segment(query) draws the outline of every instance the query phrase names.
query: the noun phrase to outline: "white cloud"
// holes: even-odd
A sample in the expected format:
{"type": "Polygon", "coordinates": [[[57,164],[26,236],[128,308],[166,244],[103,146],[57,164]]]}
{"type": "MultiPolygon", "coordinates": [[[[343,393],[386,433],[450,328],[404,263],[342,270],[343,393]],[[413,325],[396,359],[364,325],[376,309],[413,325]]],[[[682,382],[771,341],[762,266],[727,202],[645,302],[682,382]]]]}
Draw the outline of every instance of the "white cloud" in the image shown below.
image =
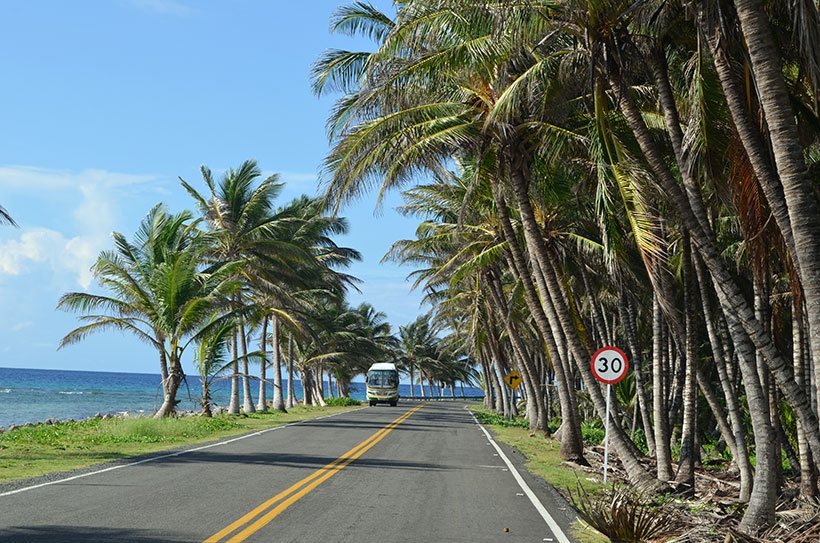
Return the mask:
{"type": "Polygon", "coordinates": [[[156,175],[138,175],[110,172],[99,169],[88,169],[75,173],[68,171],[47,169],[25,166],[13,165],[9,166],[0,166],[0,187],[12,189],[35,190],[49,190],[75,188],[85,185],[90,187],[105,188],[130,186],[148,183],[157,179],[156,175]]]}
{"type": "Polygon", "coordinates": [[[316,173],[304,172],[279,172],[280,180],[287,183],[316,183],[318,180],[318,176],[316,173]]]}
{"type": "Polygon", "coordinates": [[[157,176],[125,174],[96,169],[84,170],[78,173],[21,166],[0,166],[0,187],[16,190],[35,197],[45,192],[58,195],[66,205],[66,228],[60,231],[40,225],[24,226],[20,231],[8,230],[3,233],[17,235],[0,242],[0,274],[17,276],[43,268],[52,270],[55,276],[70,276],[85,290],[91,285],[93,278],[90,268],[100,251],[111,244],[110,235],[116,228],[120,216],[118,202],[138,188],[156,182],[157,176]]]}
{"type": "Polygon", "coordinates": [[[62,233],[46,228],[30,228],[22,231],[18,239],[12,239],[0,244],[0,273],[8,275],[21,275],[38,266],[47,266],[56,273],[72,273],[78,284],[84,288],[88,288],[92,282],[91,265],[107,240],[107,236],[94,234],[75,236],[67,239],[62,233]]]}
{"type": "Polygon", "coordinates": [[[33,321],[25,321],[17,324],[11,327],[12,332],[19,332],[25,329],[29,328],[33,326],[33,321]]]}

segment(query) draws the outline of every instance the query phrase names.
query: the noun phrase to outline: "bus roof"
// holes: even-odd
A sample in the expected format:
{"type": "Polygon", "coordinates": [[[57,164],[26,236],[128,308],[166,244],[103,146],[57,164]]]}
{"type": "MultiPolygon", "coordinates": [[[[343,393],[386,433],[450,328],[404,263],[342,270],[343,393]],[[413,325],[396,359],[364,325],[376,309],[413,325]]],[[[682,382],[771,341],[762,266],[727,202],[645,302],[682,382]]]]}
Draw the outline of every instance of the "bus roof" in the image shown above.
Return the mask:
{"type": "Polygon", "coordinates": [[[395,363],[374,363],[369,369],[368,371],[379,370],[397,370],[395,363]]]}

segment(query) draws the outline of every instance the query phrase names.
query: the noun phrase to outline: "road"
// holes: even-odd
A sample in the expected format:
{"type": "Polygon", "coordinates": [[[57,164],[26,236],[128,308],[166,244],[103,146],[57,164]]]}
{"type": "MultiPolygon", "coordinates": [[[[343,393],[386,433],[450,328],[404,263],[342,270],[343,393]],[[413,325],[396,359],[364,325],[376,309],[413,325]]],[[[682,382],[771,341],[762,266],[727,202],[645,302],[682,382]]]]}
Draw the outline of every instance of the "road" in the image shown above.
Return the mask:
{"type": "Polygon", "coordinates": [[[504,446],[496,448],[462,403],[434,403],[422,405],[405,402],[396,407],[371,407],[280,428],[209,447],[0,496],[0,542],[52,543],[70,541],[93,543],[216,542],[374,542],[395,541],[432,542],[522,542],[567,541],[554,531],[565,531],[571,515],[551,489],[525,472],[519,455],[504,446]],[[550,530],[548,519],[564,529],[550,530]]]}

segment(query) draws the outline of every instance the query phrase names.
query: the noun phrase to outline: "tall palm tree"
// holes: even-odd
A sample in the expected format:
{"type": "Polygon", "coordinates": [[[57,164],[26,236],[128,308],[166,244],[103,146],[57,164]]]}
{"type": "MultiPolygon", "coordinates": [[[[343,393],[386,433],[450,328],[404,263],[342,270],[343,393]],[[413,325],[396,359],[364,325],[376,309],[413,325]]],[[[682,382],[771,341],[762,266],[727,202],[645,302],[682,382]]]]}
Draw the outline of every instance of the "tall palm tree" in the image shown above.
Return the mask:
{"type": "MultiPolygon", "coordinates": [[[[204,196],[184,180],[180,179],[181,184],[193,198],[208,228],[207,235],[209,242],[208,258],[214,262],[244,261],[247,265],[252,262],[279,263],[293,255],[292,247],[287,247],[288,252],[282,251],[284,243],[270,234],[279,218],[273,211],[273,203],[282,188],[275,174],[259,182],[261,173],[255,161],[248,160],[237,169],[229,169],[217,183],[210,170],[203,166],[200,171],[209,194],[204,196]]],[[[237,355],[237,347],[233,349],[233,359],[241,359],[242,369],[243,411],[255,412],[251,391],[244,322],[239,321],[233,344],[243,348],[241,357],[237,355]]],[[[231,381],[231,396],[228,413],[239,412],[239,363],[235,361],[231,381]]],[[[246,303],[247,291],[234,293],[233,305],[238,308],[246,303]]],[[[244,266],[239,273],[255,268],[244,266]]]]}
{"type": "Polygon", "coordinates": [[[196,233],[188,212],[170,216],[160,204],[152,210],[143,222],[132,243],[119,233],[114,233],[115,251],[102,251],[93,267],[95,279],[108,294],[73,292],[63,295],[58,302],[58,309],[82,313],[80,318],[85,324],[69,332],[61,341],[60,348],[76,343],[92,333],[112,329],[129,332],[158,350],[163,377],[164,401],[154,416],[163,417],[173,414],[178,403],[176,395],[183,378],[182,355],[189,344],[221,324],[221,320],[233,316],[233,312],[226,311],[225,298],[236,294],[242,285],[234,279],[242,263],[226,262],[210,265],[204,260],[208,247],[196,233]],[[224,315],[213,322],[210,318],[216,310],[224,315]]]}

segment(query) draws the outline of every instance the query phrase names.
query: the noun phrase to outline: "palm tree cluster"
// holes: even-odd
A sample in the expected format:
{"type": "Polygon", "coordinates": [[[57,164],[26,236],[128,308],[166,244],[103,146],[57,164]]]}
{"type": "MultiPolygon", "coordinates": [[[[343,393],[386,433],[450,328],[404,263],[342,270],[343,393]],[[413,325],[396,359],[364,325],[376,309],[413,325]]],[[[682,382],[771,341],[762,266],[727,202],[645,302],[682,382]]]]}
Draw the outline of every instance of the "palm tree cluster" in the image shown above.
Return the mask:
{"type": "Polygon", "coordinates": [[[418,266],[414,278],[434,307],[434,320],[453,332],[465,354],[480,363],[489,406],[511,409],[501,375],[514,368],[522,375],[527,418],[533,430],[545,432],[560,419],[561,454],[570,461],[585,462],[580,427],[582,416],[605,417],[605,396],[588,368],[596,346],[619,345],[630,354],[632,402],[616,402],[610,428],[612,447],[633,484],[658,491],[695,492],[695,466],[707,441],[725,447],[740,478],[739,500],[748,503],[740,527],[751,534],[774,522],[775,503],[786,474],[799,477],[802,496],[816,497],[820,450],[820,215],[817,202],[820,173],[820,16],[815,2],[746,0],[644,1],[609,0],[410,0],[394,2],[395,17],[361,1],[336,11],[331,30],[372,38],[373,51],[327,50],[314,65],[314,91],[342,94],[327,120],[332,147],[326,161],[327,198],[336,209],[377,186],[380,194],[405,186],[403,211],[421,219],[415,239],[398,241],[389,257],[418,266]]]}
{"type": "Polygon", "coordinates": [[[461,388],[461,396],[464,396],[463,384],[473,385],[477,383],[475,363],[467,354],[458,340],[459,336],[452,331],[445,337],[439,337],[439,330],[429,315],[421,315],[414,322],[399,327],[398,348],[398,364],[401,369],[409,374],[410,398],[416,398],[416,384],[420,398],[441,396],[444,389],[449,388],[451,397],[456,397],[455,384],[459,384],[461,388]],[[428,387],[425,391],[425,379],[428,387]]]}
{"type": "Polygon", "coordinates": [[[160,203],[147,214],[132,240],[114,232],[115,249],[102,252],[92,267],[103,293],[73,292],[60,297],[58,308],[81,313],[82,325],[65,336],[60,347],[75,343],[92,333],[112,329],[127,332],[157,349],[164,400],[155,417],[174,415],[179,402],[178,391],[184,379],[183,358],[188,352],[201,377],[203,414],[211,415],[213,384],[220,379],[230,379],[231,393],[227,413],[284,410],[295,401],[294,380],[299,373],[306,404],[323,403],[325,394],[333,395],[333,375],[338,393],[346,395],[349,380],[373,363],[393,356],[394,339],[384,315],[366,304],[351,308],[344,296],[356,279],[340,271],[361,256],[354,250],[336,245],[332,238],[348,230],[345,219],[328,215],[320,199],[301,197],[279,208],[274,203],[283,186],[274,175],[263,180],[255,162],[249,160],[216,181],[208,169],[202,168],[204,191],[181,179],[199,211],[174,214],[160,203]],[[283,371],[288,372],[288,391],[283,391],[283,371]],[[267,388],[273,384],[273,401],[267,400],[267,388]],[[255,404],[252,387],[256,380],[259,386],[255,404]],[[324,374],[328,374],[328,389],[324,388],[324,374]],[[258,375],[251,375],[252,366],[259,368],[258,375]]]}

